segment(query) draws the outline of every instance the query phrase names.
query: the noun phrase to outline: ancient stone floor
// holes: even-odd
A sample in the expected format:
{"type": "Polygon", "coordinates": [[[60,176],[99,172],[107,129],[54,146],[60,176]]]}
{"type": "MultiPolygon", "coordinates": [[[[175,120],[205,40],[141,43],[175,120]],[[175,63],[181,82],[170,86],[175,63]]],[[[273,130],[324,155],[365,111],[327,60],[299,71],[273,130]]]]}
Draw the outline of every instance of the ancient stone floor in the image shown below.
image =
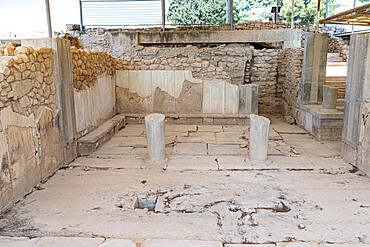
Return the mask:
{"type": "Polygon", "coordinates": [[[298,126],[285,124],[278,118],[272,119],[269,154],[273,163],[268,166],[249,166],[244,160],[248,152],[248,126],[166,125],[166,136],[168,163],[159,167],[150,167],[145,164],[146,146],[144,125],[128,125],[89,157],[80,157],[68,167],[61,169],[51,178],[0,217],[0,246],[99,246],[103,247],[122,246],[133,246],[152,247],[163,246],[186,247],[191,246],[214,247],[245,247],[249,246],[280,247],[308,246],[345,247],[370,246],[370,179],[339,158],[341,142],[318,142],[298,126]]]}

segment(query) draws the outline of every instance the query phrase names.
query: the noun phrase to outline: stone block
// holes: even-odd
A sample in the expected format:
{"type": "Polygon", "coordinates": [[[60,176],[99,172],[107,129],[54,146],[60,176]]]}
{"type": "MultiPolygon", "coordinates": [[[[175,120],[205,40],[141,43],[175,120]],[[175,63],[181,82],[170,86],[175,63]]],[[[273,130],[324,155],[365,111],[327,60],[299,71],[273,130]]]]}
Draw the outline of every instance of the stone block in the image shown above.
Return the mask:
{"type": "Polygon", "coordinates": [[[59,166],[63,164],[64,160],[63,153],[63,144],[61,135],[61,131],[58,126],[57,122],[57,118],[58,114],[54,115],[52,110],[47,107],[43,106],[39,108],[36,118],[37,134],[39,141],[39,151],[38,156],[40,161],[41,175],[42,179],[45,179],[48,175],[56,170],[59,166]]]}
{"type": "Polygon", "coordinates": [[[203,113],[224,113],[224,100],[225,100],[224,96],[224,92],[225,82],[221,80],[217,80],[209,81],[205,80],[203,84],[203,113]]]}
{"type": "Polygon", "coordinates": [[[358,149],[361,120],[361,109],[365,100],[370,98],[370,49],[369,34],[354,34],[356,35],[351,35],[349,51],[348,68],[344,109],[344,115],[343,132],[342,136],[344,145],[342,156],[351,161],[352,165],[356,158],[349,152],[352,148],[357,155],[357,149],[358,149]],[[350,148],[346,146],[352,146],[350,148]]]}
{"type": "Polygon", "coordinates": [[[240,88],[239,93],[239,114],[244,114],[249,113],[258,114],[258,85],[254,84],[245,84],[247,85],[242,85],[238,88],[240,88]]]}

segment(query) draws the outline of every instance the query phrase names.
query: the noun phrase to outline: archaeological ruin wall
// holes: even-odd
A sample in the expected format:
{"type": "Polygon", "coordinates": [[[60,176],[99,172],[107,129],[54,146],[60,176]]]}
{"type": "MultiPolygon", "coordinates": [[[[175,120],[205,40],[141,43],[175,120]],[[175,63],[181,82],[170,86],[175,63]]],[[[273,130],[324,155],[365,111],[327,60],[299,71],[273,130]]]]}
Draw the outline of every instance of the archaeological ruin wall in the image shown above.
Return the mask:
{"type": "Polygon", "coordinates": [[[73,81],[74,97],[76,117],[76,127],[78,137],[84,136],[89,132],[111,117],[116,114],[115,87],[115,60],[105,51],[102,52],[79,49],[72,47],[71,52],[72,56],[73,76],[73,81]]]}
{"type": "Polygon", "coordinates": [[[58,120],[60,111],[56,103],[56,90],[53,77],[52,58],[52,52],[50,48],[40,48],[35,50],[30,47],[14,47],[1,45],[0,50],[0,83],[1,87],[0,108],[1,125],[0,130],[0,150],[1,160],[0,183],[1,193],[0,208],[4,208],[23,197],[33,187],[52,174],[63,162],[62,142],[58,120]]]}
{"type": "Polygon", "coordinates": [[[284,116],[291,116],[296,120],[299,114],[301,103],[302,74],[303,66],[303,59],[304,49],[300,48],[287,48],[281,53],[278,66],[278,85],[282,87],[281,89],[282,93],[282,111],[284,116]]]}

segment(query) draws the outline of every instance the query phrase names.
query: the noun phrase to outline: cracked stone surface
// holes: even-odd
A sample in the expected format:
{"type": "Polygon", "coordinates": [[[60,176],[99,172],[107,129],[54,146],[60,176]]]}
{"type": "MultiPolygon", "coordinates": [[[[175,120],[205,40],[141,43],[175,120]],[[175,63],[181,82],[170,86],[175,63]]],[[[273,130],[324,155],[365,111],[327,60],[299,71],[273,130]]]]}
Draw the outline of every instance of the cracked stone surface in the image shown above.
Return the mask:
{"type": "Polygon", "coordinates": [[[272,119],[269,149],[269,156],[274,162],[268,166],[248,166],[245,162],[248,152],[248,126],[226,126],[166,125],[166,134],[172,140],[166,146],[169,162],[160,167],[148,167],[144,161],[146,155],[145,140],[145,128],[141,125],[128,125],[113,138],[90,156],[79,158],[67,168],[61,169],[48,181],[1,216],[0,221],[0,235],[15,237],[32,237],[33,239],[10,239],[0,238],[0,245],[6,241],[23,241],[28,246],[51,236],[93,239],[100,246],[116,246],[106,244],[109,238],[132,241],[139,246],[199,246],[256,247],[288,247],[301,246],[349,247],[370,246],[370,179],[339,158],[340,146],[335,142],[318,142],[297,126],[285,124],[278,119],[272,119]],[[134,207],[138,196],[158,199],[154,211],[134,207]],[[120,143],[117,139],[126,139],[128,143],[120,143]]]}

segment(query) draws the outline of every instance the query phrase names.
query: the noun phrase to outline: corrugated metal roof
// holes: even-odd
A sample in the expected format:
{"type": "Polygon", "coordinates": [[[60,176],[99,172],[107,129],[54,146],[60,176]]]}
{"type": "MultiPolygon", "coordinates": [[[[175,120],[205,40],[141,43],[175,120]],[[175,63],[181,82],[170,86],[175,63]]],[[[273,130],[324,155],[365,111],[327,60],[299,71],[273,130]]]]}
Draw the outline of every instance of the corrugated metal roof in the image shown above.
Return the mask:
{"type": "Polygon", "coordinates": [[[82,11],[83,21],[85,26],[111,26],[134,25],[144,25],[161,24],[162,16],[161,0],[131,0],[127,1],[117,0],[82,0],[82,11]]]}

